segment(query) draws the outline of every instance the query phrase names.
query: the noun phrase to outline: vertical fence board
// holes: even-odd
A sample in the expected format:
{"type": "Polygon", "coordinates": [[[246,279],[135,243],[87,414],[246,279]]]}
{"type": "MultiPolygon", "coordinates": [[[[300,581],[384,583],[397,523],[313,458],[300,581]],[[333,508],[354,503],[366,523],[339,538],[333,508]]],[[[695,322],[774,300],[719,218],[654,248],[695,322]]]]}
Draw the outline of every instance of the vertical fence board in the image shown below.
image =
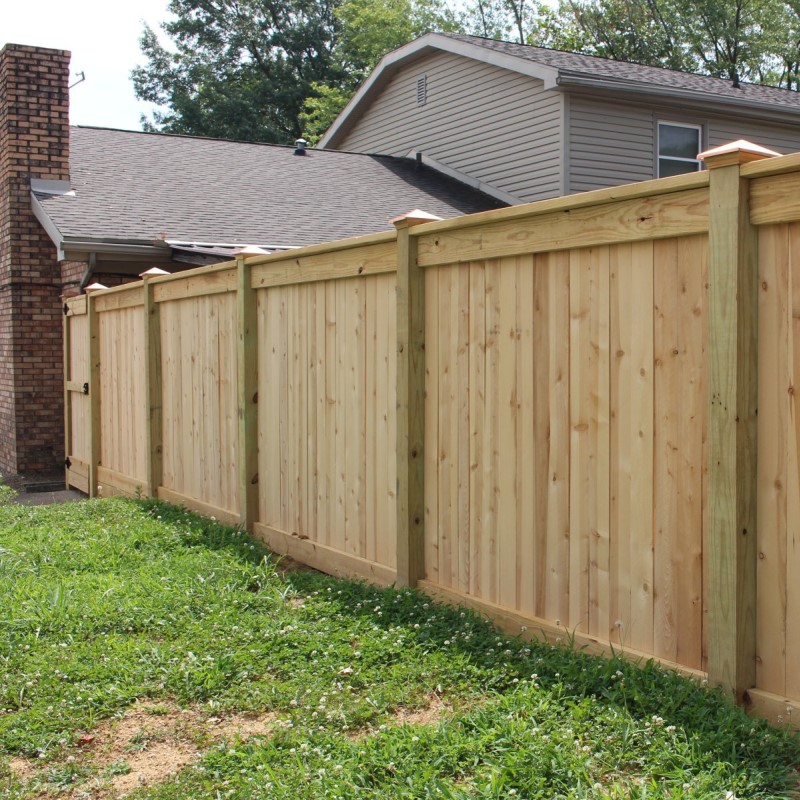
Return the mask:
{"type": "Polygon", "coordinates": [[[497,457],[494,497],[496,505],[497,535],[497,547],[494,562],[497,588],[496,601],[506,608],[517,608],[518,572],[519,568],[517,532],[517,483],[516,479],[518,426],[518,395],[516,362],[518,341],[516,309],[517,275],[515,258],[509,258],[498,261],[497,280],[497,317],[496,321],[497,363],[497,437],[493,442],[497,457]]]}
{"type": "Polygon", "coordinates": [[[789,320],[791,298],[789,291],[789,238],[787,225],[779,225],[761,229],[759,240],[760,283],[759,334],[759,387],[758,446],[759,480],[758,528],[759,536],[757,631],[757,685],[764,690],[783,695],[786,689],[785,645],[787,632],[787,579],[785,567],[787,562],[788,458],[785,434],[789,425],[786,375],[788,362],[789,320]]]}
{"type": "Polygon", "coordinates": [[[537,371],[540,367],[534,353],[534,326],[538,326],[541,311],[537,306],[534,290],[537,276],[533,257],[518,257],[516,267],[517,275],[516,308],[518,347],[516,371],[518,422],[518,442],[516,452],[516,495],[518,499],[518,512],[516,533],[518,560],[517,604],[519,609],[534,615],[536,604],[535,600],[543,562],[537,543],[545,540],[544,527],[541,523],[536,504],[542,502],[539,486],[546,468],[548,447],[546,440],[537,439],[537,408],[536,399],[537,371]]]}
{"type": "Polygon", "coordinates": [[[499,260],[490,260],[485,263],[485,346],[482,461],[482,472],[483,494],[481,580],[483,587],[482,597],[492,602],[498,602],[497,570],[496,563],[499,551],[498,532],[498,504],[499,454],[498,440],[500,407],[499,389],[500,307],[499,260]]]}
{"type": "Polygon", "coordinates": [[[656,243],[654,296],[656,309],[654,350],[655,356],[655,516],[654,651],[658,656],[700,669],[702,657],[703,606],[702,602],[703,446],[705,431],[705,293],[707,266],[703,239],[697,238],[656,243]]]}
{"type": "MultiPolygon", "coordinates": [[[[483,597],[484,585],[482,577],[482,566],[485,558],[483,550],[485,540],[483,507],[484,501],[483,485],[484,481],[484,414],[485,392],[486,316],[485,266],[481,261],[469,264],[469,333],[470,343],[468,360],[469,380],[469,463],[470,467],[469,504],[470,594],[479,597],[483,597]]],[[[434,478],[426,470],[426,488],[434,478]]],[[[436,539],[430,530],[426,539],[436,539]]],[[[427,270],[426,275],[435,270],[427,270]]]]}
{"type": "Polygon", "coordinates": [[[617,247],[611,277],[612,326],[611,339],[611,527],[613,584],[609,636],[619,645],[649,653],[653,644],[653,441],[654,434],[653,317],[653,287],[654,265],[652,242],[617,247]]]}
{"type": "Polygon", "coordinates": [[[445,274],[441,269],[424,270],[423,277],[425,284],[425,327],[428,332],[425,354],[425,416],[424,447],[425,469],[425,528],[430,534],[425,536],[424,549],[425,578],[436,583],[442,583],[443,577],[440,573],[439,553],[442,530],[439,514],[440,476],[439,462],[440,366],[440,303],[439,288],[440,276],[445,274]]]}
{"type": "Polygon", "coordinates": [[[267,289],[257,291],[258,338],[260,343],[258,369],[258,431],[259,453],[258,467],[259,477],[259,520],[265,524],[276,528],[280,526],[281,485],[280,474],[281,467],[280,454],[280,372],[281,364],[279,322],[280,289],[267,289]]]}
{"type": "Polygon", "coordinates": [[[800,383],[800,223],[791,223],[789,227],[789,248],[790,266],[788,273],[790,285],[786,295],[791,298],[791,310],[788,335],[787,398],[789,406],[787,446],[789,454],[788,462],[791,467],[787,481],[786,608],[786,629],[785,654],[787,667],[785,692],[788,697],[800,698],[800,648],[800,581],[796,580],[800,573],[800,425],[797,387],[800,383]]]}
{"type": "Polygon", "coordinates": [[[566,252],[536,257],[537,269],[546,270],[546,279],[541,289],[539,306],[548,308],[547,331],[542,333],[541,361],[547,363],[547,387],[540,393],[542,412],[536,441],[549,441],[546,504],[546,588],[541,592],[543,604],[538,612],[543,618],[565,623],[569,618],[570,564],[570,451],[571,431],[570,418],[571,286],[570,254],[566,252]]]}

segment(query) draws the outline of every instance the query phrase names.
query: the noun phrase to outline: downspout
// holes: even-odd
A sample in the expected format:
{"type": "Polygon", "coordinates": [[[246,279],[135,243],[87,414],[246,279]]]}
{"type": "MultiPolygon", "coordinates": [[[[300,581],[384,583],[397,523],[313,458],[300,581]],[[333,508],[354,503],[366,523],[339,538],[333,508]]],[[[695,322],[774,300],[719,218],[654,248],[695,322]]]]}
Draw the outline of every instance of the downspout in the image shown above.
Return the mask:
{"type": "Polygon", "coordinates": [[[84,293],[86,287],[89,283],[92,277],[96,264],[96,252],[90,252],[89,255],[88,265],[79,283],[79,293],[84,293]]]}

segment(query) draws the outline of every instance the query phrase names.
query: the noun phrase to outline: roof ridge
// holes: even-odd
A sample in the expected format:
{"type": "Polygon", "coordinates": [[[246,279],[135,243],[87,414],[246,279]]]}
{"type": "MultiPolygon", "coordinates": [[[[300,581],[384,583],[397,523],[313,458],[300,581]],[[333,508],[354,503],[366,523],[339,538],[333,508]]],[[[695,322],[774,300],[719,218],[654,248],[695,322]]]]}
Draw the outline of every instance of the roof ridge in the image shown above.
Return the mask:
{"type": "MultiPolygon", "coordinates": [[[[463,34],[452,32],[436,32],[437,35],[463,41],[477,41],[490,43],[495,43],[547,53],[554,53],[580,57],[607,63],[632,66],[672,73],[677,75],[690,76],[721,83],[727,85],[731,84],[732,80],[702,73],[683,70],[661,65],[648,64],[636,61],[628,61],[582,52],[541,46],[469,34],[463,34]]],[[[783,93],[793,93],[794,90],[787,88],[764,83],[758,83],[739,79],[741,85],[755,87],[761,90],[772,90],[783,93]]]]}
{"type": "MultiPolygon", "coordinates": [[[[70,125],[70,129],[98,131],[129,134],[144,136],[158,136],[176,139],[185,139],[203,142],[217,142],[227,144],[236,144],[278,148],[285,150],[295,150],[295,145],[283,145],[274,143],[200,136],[188,134],[181,134],[157,131],[138,131],[102,126],[79,125],[70,125]]],[[[310,147],[307,153],[314,154],[323,153],[338,156],[361,156],[371,158],[405,162],[410,160],[406,157],[380,153],[372,153],[344,150],[310,147]]]]}

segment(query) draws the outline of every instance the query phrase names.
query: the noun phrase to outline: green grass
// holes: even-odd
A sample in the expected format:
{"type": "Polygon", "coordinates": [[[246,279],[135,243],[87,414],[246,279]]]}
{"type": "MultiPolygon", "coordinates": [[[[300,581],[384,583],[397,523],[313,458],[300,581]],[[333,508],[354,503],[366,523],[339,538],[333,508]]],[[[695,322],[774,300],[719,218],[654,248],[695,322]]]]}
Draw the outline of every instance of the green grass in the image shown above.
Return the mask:
{"type": "MultiPolygon", "coordinates": [[[[199,760],[168,782],[136,790],[139,798],[514,798],[788,798],[800,752],[797,737],[745,716],[718,694],[650,664],[641,668],[543,644],[511,640],[472,612],[440,606],[416,591],[378,588],[305,571],[280,572],[261,546],[241,533],[167,505],[147,501],[101,500],[49,507],[0,506],[0,797],[17,800],[45,790],[57,797],[98,778],[100,771],[82,758],[78,738],[143,697],[218,718],[242,712],[277,714],[272,735],[207,741],[199,760]],[[427,724],[398,724],[399,711],[427,708],[433,700],[449,709],[427,724]],[[10,758],[22,755],[41,767],[27,784],[9,769],[10,758]]],[[[104,766],[105,776],[128,772],[125,760],[104,766]]]]}

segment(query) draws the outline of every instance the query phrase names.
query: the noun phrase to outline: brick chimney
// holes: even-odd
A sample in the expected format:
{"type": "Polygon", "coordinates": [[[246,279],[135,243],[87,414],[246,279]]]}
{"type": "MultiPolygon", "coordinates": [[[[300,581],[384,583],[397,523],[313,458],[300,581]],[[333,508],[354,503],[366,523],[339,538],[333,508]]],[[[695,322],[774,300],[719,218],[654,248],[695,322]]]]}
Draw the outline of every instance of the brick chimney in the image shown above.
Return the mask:
{"type": "Polygon", "coordinates": [[[0,51],[0,475],[29,475],[54,473],[63,462],[63,416],[61,279],[56,249],[31,211],[30,179],[69,180],[68,82],[70,54],[65,51],[9,44],[0,51]]]}

